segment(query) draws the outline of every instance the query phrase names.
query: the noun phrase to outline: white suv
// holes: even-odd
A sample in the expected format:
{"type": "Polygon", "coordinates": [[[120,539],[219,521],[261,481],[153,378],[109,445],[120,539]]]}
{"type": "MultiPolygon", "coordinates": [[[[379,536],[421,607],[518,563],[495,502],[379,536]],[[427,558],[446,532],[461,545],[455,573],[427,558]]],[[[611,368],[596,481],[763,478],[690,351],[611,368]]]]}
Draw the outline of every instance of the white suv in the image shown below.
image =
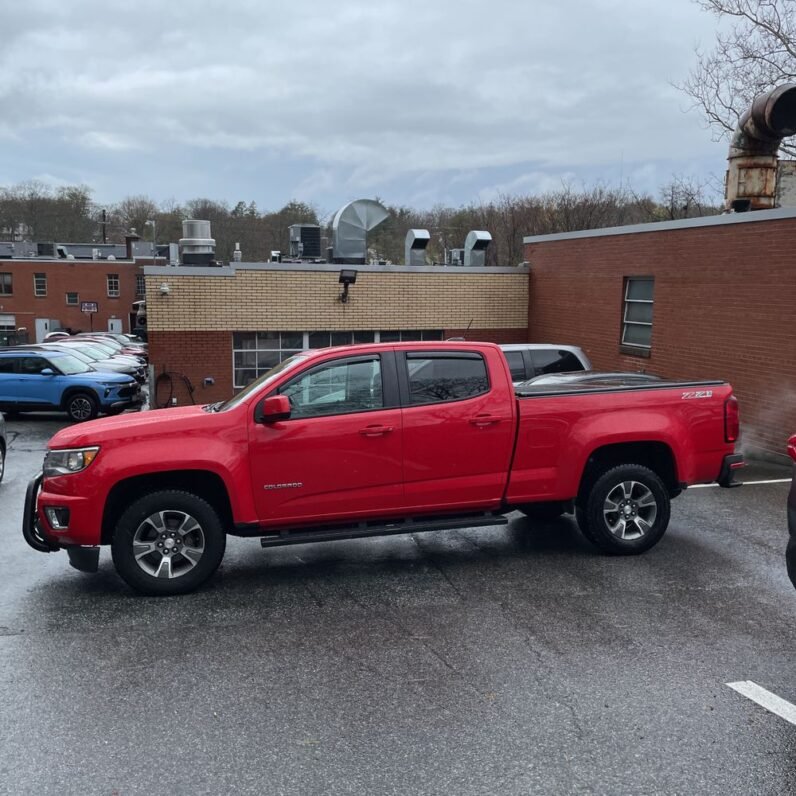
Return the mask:
{"type": "Polygon", "coordinates": [[[520,383],[540,375],[544,374],[591,370],[591,363],[581,348],[568,345],[540,344],[500,344],[508,362],[514,384],[520,383]]]}

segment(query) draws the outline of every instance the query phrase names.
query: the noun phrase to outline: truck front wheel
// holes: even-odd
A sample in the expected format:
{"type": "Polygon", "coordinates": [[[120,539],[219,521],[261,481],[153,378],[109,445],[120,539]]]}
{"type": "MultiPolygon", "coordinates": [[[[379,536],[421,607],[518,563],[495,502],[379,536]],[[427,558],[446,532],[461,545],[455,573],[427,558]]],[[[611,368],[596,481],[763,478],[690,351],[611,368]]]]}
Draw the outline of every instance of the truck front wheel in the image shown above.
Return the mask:
{"type": "Polygon", "coordinates": [[[668,526],[670,515],[670,499],[665,486],[656,473],[644,466],[628,464],[612,468],[599,477],[586,497],[585,505],[580,505],[576,513],[578,523],[585,537],[603,551],[611,554],[628,555],[641,553],[653,547],[663,536],[668,526]]]}
{"type": "Polygon", "coordinates": [[[176,490],[165,490],[146,495],[135,501],[119,518],[112,540],[112,556],[117,572],[133,589],[144,594],[160,596],[182,594],[194,590],[213,574],[221,562],[225,549],[226,537],[217,512],[208,502],[190,493],[176,490]]]}

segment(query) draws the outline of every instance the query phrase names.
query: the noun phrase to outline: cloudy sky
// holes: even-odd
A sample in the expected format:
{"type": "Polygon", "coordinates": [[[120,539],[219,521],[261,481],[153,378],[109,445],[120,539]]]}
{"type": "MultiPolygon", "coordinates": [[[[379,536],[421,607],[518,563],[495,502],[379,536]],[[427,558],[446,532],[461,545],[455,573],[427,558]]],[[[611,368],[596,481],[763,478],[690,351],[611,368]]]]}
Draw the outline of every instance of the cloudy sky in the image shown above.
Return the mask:
{"type": "Polygon", "coordinates": [[[292,198],[306,200],[328,213],[352,198],[378,196],[388,203],[427,207],[438,202],[454,205],[489,199],[500,193],[526,193],[560,187],[562,180],[580,184],[631,182],[636,189],[654,191],[673,174],[723,174],[726,144],[714,143],[700,116],[671,84],[687,75],[696,43],[711,44],[715,22],[689,0],[406,0],[235,0],[170,3],[155,1],[27,0],[0,9],[3,44],[0,60],[0,186],[35,178],[54,184],[87,184],[101,203],[144,192],[159,201],[204,196],[234,202],[254,200],[262,210],[278,208],[292,198]]]}

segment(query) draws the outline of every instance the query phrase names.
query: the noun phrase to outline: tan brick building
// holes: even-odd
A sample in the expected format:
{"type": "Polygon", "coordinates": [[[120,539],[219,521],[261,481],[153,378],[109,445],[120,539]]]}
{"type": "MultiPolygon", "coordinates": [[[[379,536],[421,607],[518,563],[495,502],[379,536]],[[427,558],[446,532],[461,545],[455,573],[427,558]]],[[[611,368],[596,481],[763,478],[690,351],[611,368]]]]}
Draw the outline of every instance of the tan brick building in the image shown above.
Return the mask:
{"type": "Polygon", "coordinates": [[[346,266],[321,264],[235,264],[222,268],[161,267],[145,269],[150,356],[157,375],[165,371],[187,377],[195,392],[190,396],[184,379],[176,376],[159,385],[157,400],[163,404],[166,388],[181,403],[193,401],[200,403],[223,399],[296,350],[346,343],[403,339],[443,339],[452,335],[499,342],[527,341],[528,273],[526,268],[488,268],[380,266],[356,266],[357,280],[350,288],[348,302],[340,302],[339,273],[346,266]]]}

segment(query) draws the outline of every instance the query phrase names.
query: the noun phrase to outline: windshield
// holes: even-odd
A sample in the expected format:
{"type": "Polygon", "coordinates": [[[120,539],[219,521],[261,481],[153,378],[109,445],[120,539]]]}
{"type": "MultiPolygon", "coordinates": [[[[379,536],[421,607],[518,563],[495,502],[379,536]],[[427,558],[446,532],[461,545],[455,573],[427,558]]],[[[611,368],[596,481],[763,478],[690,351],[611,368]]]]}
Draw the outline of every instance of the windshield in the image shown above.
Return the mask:
{"type": "Polygon", "coordinates": [[[76,344],[70,344],[70,348],[74,347],[74,348],[93,361],[98,361],[106,358],[101,352],[88,345],[84,344],[74,345],[76,344]]]}
{"type": "Polygon", "coordinates": [[[53,363],[63,374],[68,375],[80,374],[94,371],[75,357],[69,354],[64,354],[57,357],[53,357],[53,363]]]}
{"type": "Polygon", "coordinates": [[[241,404],[247,397],[272,381],[277,375],[302,363],[307,357],[303,355],[295,355],[284,360],[251,383],[235,396],[219,406],[217,411],[225,411],[233,408],[241,404]]]}
{"type": "Polygon", "coordinates": [[[104,354],[104,358],[108,358],[116,354],[116,349],[99,342],[93,341],[91,343],[92,347],[100,353],[104,354]]]}
{"type": "Polygon", "coordinates": [[[68,353],[68,355],[73,357],[85,363],[89,363],[94,361],[91,357],[84,353],[76,350],[72,350],[66,351],[62,348],[56,349],[63,353],[68,353]]]}

